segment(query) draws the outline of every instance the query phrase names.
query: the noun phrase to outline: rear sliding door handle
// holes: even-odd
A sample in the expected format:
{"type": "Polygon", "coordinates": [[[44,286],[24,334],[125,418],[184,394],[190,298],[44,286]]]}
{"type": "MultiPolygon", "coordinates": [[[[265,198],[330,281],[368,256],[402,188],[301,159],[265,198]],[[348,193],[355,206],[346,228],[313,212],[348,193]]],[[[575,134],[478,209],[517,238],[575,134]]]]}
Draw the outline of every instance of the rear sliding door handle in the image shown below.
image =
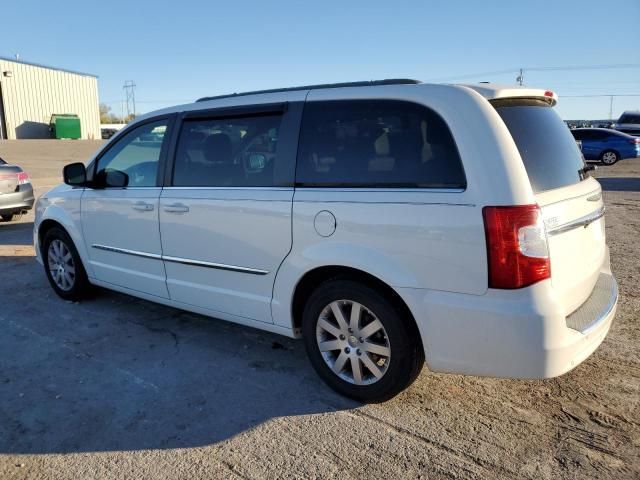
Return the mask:
{"type": "Polygon", "coordinates": [[[154,210],[154,205],[150,203],[142,202],[144,201],[140,201],[133,204],[132,208],[139,211],[150,211],[154,210]]]}
{"type": "Polygon", "coordinates": [[[174,203],[176,204],[165,205],[163,208],[165,212],[174,213],[185,213],[189,212],[189,207],[183,204],[179,203],[174,203]]]}

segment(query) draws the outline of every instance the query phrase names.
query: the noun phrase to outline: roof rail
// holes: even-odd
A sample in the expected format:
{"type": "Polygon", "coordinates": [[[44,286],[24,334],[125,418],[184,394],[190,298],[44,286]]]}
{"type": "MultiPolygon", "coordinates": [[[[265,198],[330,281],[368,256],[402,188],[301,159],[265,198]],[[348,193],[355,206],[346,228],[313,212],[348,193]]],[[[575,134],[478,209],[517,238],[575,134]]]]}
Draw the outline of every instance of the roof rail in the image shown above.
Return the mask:
{"type": "Polygon", "coordinates": [[[413,79],[386,79],[382,80],[363,81],[339,83],[323,84],[284,88],[253,91],[237,93],[216,96],[202,97],[195,101],[200,102],[225,98],[260,94],[279,93],[283,92],[307,90],[324,89],[350,87],[389,85],[416,84],[422,83],[421,81],[413,79]]]}

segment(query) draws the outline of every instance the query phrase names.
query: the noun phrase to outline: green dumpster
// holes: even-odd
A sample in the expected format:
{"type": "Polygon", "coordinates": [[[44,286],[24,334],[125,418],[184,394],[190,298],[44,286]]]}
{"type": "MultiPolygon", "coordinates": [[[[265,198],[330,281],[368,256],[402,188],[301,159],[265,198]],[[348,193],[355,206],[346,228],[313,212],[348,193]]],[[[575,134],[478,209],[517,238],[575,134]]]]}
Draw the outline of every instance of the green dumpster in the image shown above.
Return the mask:
{"type": "Polygon", "coordinates": [[[50,128],[51,138],[62,139],[77,139],[81,138],[81,126],[79,117],[74,114],[53,114],[50,121],[50,128]]]}

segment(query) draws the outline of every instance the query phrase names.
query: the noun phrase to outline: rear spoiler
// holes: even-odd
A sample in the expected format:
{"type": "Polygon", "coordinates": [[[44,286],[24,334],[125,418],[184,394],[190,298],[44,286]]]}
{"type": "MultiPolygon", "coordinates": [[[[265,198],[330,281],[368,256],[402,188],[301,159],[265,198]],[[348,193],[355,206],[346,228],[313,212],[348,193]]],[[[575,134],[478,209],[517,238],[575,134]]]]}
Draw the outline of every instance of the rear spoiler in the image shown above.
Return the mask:
{"type": "Polygon", "coordinates": [[[488,83],[483,83],[479,84],[466,84],[461,86],[474,90],[488,100],[517,99],[537,100],[542,101],[551,106],[555,106],[558,100],[558,95],[554,92],[550,90],[531,88],[519,86],[504,86],[488,83]]]}

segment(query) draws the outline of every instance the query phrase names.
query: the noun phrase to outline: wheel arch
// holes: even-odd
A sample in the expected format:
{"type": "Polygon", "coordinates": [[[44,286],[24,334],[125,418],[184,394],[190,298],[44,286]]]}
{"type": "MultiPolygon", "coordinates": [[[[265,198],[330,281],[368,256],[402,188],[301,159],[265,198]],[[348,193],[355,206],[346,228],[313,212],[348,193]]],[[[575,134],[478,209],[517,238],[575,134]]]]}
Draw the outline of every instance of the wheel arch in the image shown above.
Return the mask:
{"type": "Polygon", "coordinates": [[[291,313],[293,332],[300,334],[302,323],[302,315],[306,301],[315,288],[322,283],[334,279],[350,279],[371,287],[380,292],[402,313],[402,318],[406,318],[413,332],[421,342],[421,337],[417,323],[408,305],[395,289],[379,278],[371,274],[357,268],[340,265],[325,265],[316,267],[304,273],[298,281],[295,287],[291,303],[291,313]]]}
{"type": "Polygon", "coordinates": [[[38,244],[42,255],[43,241],[47,232],[53,228],[58,227],[66,231],[68,230],[58,221],[50,218],[42,220],[38,228],[37,235],[38,233],[38,244]]]}
{"type": "Polygon", "coordinates": [[[601,151],[598,157],[601,160],[605,153],[610,152],[612,152],[616,154],[618,158],[618,160],[622,159],[623,157],[620,152],[620,151],[615,148],[609,148],[611,147],[607,148],[606,148],[601,151]]]}
{"type": "Polygon", "coordinates": [[[89,277],[93,276],[83,236],[78,221],[67,209],[57,205],[47,205],[37,225],[37,237],[33,239],[37,241],[39,251],[37,253],[42,259],[42,243],[47,232],[52,228],[57,227],[63,229],[70,237],[79,255],[83,265],[89,277]]]}

